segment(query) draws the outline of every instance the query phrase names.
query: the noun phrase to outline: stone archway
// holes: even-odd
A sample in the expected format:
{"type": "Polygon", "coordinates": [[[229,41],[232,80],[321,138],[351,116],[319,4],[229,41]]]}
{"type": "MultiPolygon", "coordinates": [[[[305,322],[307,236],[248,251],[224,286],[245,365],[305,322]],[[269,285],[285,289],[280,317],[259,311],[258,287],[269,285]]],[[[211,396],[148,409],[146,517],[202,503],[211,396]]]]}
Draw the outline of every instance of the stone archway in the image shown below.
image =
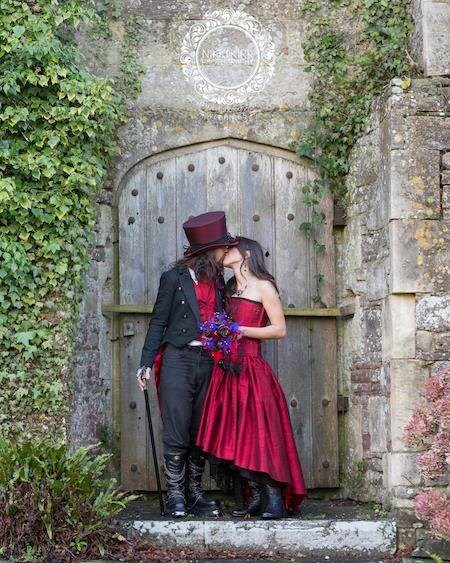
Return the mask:
{"type": "MultiPolygon", "coordinates": [[[[336,351],[332,222],[332,201],[324,201],[321,207],[327,218],[323,231],[328,252],[316,255],[314,244],[299,232],[299,224],[310,220],[312,209],[303,203],[300,187],[315,175],[309,162],[288,151],[245,141],[225,139],[168,151],[145,159],[132,168],[123,180],[117,201],[119,244],[118,248],[119,300],[114,309],[120,313],[120,350],[121,456],[122,484],[129,489],[154,490],[155,483],[147,434],[144,405],[134,377],[161,271],[183,251],[182,223],[191,215],[214,209],[226,210],[229,230],[257,239],[267,252],[268,265],[278,280],[288,325],[288,337],[282,341],[269,343],[264,352],[278,374],[285,392],[308,487],[334,487],[338,485],[337,403],[336,388],[336,351]],[[326,270],[320,308],[315,301],[315,274],[326,270]]],[[[160,448],[160,420],[155,394],[152,403],[158,443],[160,448]]]]}

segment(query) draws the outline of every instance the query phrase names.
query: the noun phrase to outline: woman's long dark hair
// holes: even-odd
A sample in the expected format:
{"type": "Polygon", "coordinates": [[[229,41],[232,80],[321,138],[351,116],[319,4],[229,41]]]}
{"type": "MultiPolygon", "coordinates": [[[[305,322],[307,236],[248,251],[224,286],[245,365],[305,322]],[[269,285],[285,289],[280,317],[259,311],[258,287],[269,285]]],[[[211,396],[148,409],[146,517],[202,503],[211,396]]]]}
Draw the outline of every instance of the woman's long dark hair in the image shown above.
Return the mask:
{"type": "MultiPolygon", "coordinates": [[[[264,251],[260,244],[255,240],[240,236],[237,237],[239,243],[236,247],[244,259],[245,257],[246,251],[249,251],[250,255],[246,262],[246,264],[253,275],[259,279],[263,280],[267,280],[271,282],[278,293],[279,291],[274,277],[267,269],[265,262],[264,251]]],[[[237,284],[234,275],[227,283],[227,294],[232,295],[236,290],[237,284]]],[[[245,276],[242,271],[244,264],[243,262],[241,265],[241,274],[245,279],[245,276]]]]}
{"type": "Polygon", "coordinates": [[[213,279],[222,274],[222,267],[215,259],[213,250],[209,250],[202,253],[192,256],[183,257],[174,262],[170,267],[187,267],[193,269],[198,280],[199,279],[213,279]]]}

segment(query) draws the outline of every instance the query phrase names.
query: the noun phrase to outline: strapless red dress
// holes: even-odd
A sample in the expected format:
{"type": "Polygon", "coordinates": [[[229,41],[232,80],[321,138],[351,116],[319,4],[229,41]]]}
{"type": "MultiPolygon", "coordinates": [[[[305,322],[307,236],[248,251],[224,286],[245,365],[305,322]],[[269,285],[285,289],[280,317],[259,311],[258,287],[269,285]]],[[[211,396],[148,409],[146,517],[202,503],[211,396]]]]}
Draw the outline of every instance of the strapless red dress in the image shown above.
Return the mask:
{"type": "MultiPolygon", "coordinates": [[[[301,503],[308,496],[295,442],[287,404],[283,391],[272,369],[261,353],[261,340],[244,337],[238,341],[237,359],[241,366],[240,375],[232,375],[225,373],[219,365],[214,366],[204,405],[196,444],[204,451],[219,459],[230,461],[235,467],[266,474],[282,486],[286,508],[291,511],[296,511],[301,503]]],[[[229,314],[243,326],[263,327],[268,323],[265,309],[259,302],[239,297],[232,297],[227,308],[229,314]]]]}

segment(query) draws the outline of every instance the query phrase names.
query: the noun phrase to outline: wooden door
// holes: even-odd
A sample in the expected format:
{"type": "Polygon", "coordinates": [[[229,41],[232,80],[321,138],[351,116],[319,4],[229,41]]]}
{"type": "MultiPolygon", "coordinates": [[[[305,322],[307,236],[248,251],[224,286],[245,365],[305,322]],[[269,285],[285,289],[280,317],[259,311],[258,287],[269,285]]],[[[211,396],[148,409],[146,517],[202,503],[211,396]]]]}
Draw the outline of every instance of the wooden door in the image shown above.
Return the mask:
{"type": "MultiPolygon", "coordinates": [[[[137,387],[135,377],[161,272],[182,253],[186,244],[181,224],[190,216],[213,210],[225,210],[229,232],[257,239],[266,251],[268,265],[278,281],[287,320],[288,335],[284,340],[265,343],[264,354],[277,374],[285,392],[301,461],[308,488],[338,486],[336,366],[336,339],[335,318],[327,311],[334,306],[334,262],[332,232],[332,204],[329,199],[320,203],[327,220],[321,228],[327,251],[316,254],[313,243],[299,231],[299,224],[310,221],[312,210],[304,204],[301,186],[314,175],[308,162],[287,151],[242,141],[224,140],[174,150],[142,161],[128,173],[122,185],[118,200],[120,303],[116,311],[120,311],[121,369],[121,463],[123,487],[134,490],[155,490],[156,486],[146,422],[143,396],[137,387]],[[321,310],[315,300],[315,273],[325,274],[321,295],[321,310]]],[[[162,460],[161,423],[155,393],[152,385],[151,400],[160,464],[162,460]]]]}

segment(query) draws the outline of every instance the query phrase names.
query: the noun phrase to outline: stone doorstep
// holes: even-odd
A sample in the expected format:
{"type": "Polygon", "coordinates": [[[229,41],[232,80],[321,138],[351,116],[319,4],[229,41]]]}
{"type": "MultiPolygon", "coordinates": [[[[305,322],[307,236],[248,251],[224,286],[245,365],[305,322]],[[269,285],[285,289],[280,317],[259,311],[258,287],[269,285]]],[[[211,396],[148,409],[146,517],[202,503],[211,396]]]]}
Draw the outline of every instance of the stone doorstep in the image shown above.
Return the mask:
{"type": "Polygon", "coordinates": [[[237,521],[223,520],[150,520],[136,519],[122,520],[121,525],[128,531],[146,538],[156,545],[197,548],[248,550],[266,550],[293,555],[301,551],[330,554],[344,551],[357,554],[390,555],[396,552],[396,522],[388,520],[371,521],[367,520],[322,520],[308,521],[290,518],[279,520],[266,521],[260,520],[237,521]]]}

